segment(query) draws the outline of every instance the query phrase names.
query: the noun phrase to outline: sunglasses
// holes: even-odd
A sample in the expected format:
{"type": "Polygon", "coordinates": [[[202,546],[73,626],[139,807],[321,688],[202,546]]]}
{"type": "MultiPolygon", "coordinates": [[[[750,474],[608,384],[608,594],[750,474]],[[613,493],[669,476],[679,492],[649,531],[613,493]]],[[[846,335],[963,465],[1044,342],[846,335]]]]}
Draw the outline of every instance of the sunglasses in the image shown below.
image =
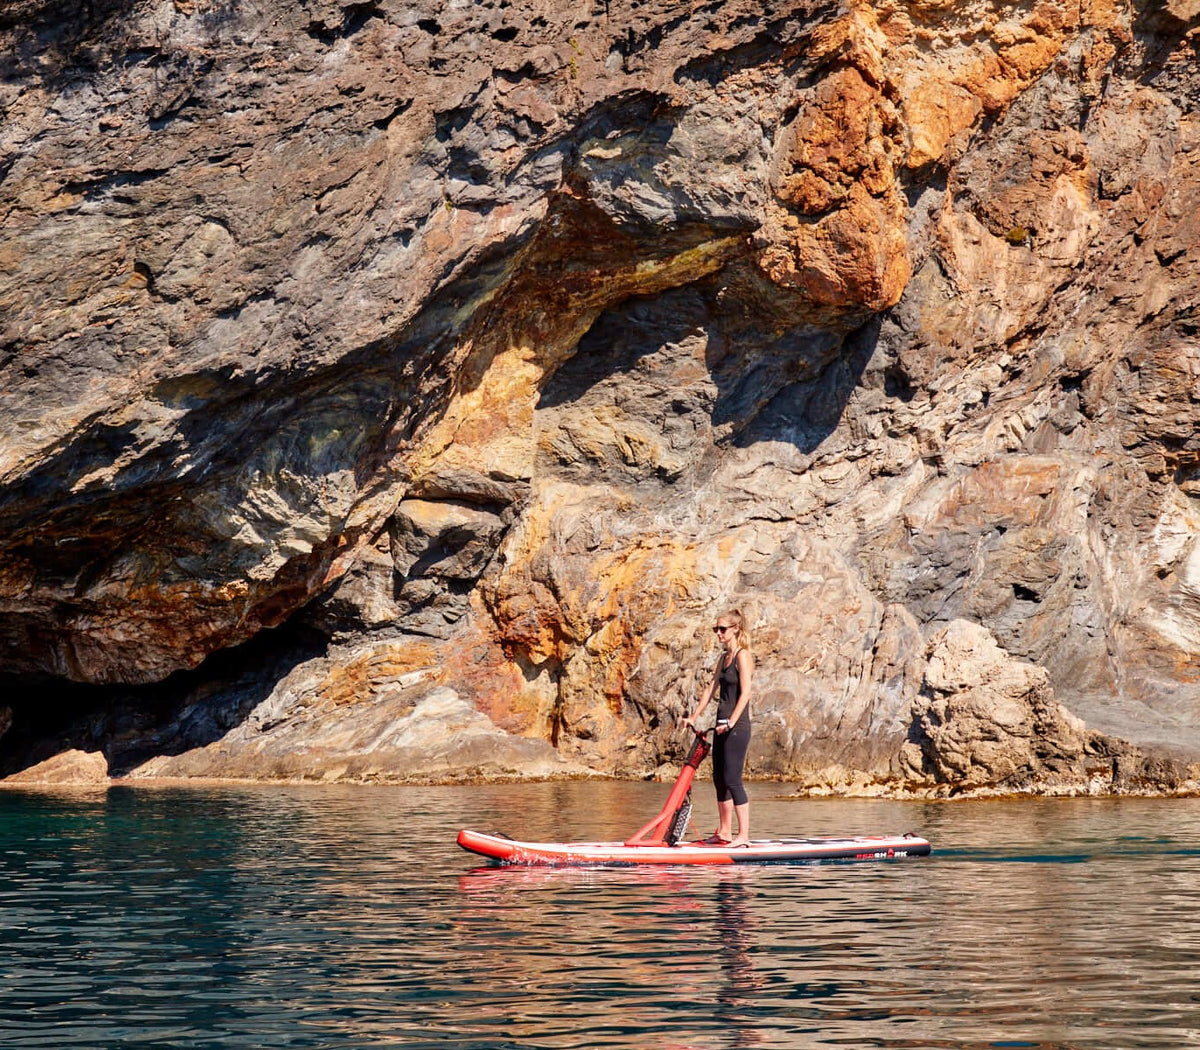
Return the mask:
{"type": "Polygon", "coordinates": [[[718,634],[733,630],[733,626],[717,625],[712,628],[713,632],[718,634]]]}

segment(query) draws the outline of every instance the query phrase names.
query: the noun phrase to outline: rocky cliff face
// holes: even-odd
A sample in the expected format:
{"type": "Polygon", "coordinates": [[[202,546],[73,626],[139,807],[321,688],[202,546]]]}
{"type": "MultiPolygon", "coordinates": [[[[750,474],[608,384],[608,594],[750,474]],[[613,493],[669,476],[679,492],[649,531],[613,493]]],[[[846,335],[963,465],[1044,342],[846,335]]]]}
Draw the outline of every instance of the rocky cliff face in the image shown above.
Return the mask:
{"type": "Polygon", "coordinates": [[[716,655],[707,626],[722,607],[740,606],[754,623],[758,664],[752,770],[835,790],[1094,790],[1180,787],[1200,746],[1200,472],[1200,76],[1197,2],[940,0],[664,3],[508,0],[466,5],[312,0],[282,7],[253,0],[12,0],[1,5],[0,329],[0,653],[11,699],[0,744],[10,771],[73,746],[133,775],[441,778],[604,771],[640,775],[679,753],[674,725],[716,655]]]}

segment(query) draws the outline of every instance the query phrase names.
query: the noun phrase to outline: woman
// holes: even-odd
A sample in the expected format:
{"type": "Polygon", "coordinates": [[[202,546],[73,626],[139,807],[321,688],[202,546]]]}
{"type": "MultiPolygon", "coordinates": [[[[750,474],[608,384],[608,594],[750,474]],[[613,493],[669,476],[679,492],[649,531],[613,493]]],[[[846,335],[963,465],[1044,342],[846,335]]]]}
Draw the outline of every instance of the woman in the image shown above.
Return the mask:
{"type": "Polygon", "coordinates": [[[748,797],[742,782],[742,772],[751,735],[749,705],[754,667],[743,616],[738,610],[732,610],[719,617],[713,629],[722,645],[723,651],[712,679],[701,696],[694,711],[683,723],[693,728],[715,694],[718,698],[716,732],[713,749],[713,774],[719,813],[719,828],[706,842],[715,845],[749,846],[749,812],[748,797]],[[732,834],[732,820],[736,813],[738,827],[736,837],[732,834]]]}

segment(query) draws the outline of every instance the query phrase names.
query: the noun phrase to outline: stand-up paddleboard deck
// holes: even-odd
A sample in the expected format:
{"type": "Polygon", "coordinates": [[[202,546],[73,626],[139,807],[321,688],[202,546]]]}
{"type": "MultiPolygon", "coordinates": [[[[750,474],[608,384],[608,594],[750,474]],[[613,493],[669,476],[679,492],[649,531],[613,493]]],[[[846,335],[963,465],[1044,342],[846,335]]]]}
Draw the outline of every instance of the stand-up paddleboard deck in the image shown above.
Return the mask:
{"type": "Polygon", "coordinates": [[[749,864],[830,861],[869,861],[898,859],[928,855],[931,851],[930,843],[921,837],[909,834],[898,836],[756,840],[744,847],[689,842],[676,845],[628,845],[618,842],[539,843],[517,841],[504,836],[461,830],[457,840],[460,847],[500,865],[552,866],[608,865],[749,864]]]}

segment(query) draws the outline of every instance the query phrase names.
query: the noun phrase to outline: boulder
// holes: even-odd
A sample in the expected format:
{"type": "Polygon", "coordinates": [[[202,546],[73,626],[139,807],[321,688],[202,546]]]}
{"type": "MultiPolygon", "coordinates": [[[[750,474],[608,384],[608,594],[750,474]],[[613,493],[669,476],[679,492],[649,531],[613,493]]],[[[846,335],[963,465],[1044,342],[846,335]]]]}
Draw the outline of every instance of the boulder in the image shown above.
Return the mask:
{"type": "Polygon", "coordinates": [[[1143,791],[1166,792],[1195,789],[1196,777],[1182,762],[1148,759],[1129,743],[1088,730],[1084,723],[1055,700],[1048,671],[1005,654],[985,627],[957,619],[931,637],[920,697],[914,705],[909,739],[900,750],[901,772],[908,780],[930,784],[935,794],[972,796],[1017,793],[1056,794],[1100,794],[1143,791]]]}
{"type": "Polygon", "coordinates": [[[60,753],[0,780],[0,784],[18,787],[39,787],[60,788],[105,786],[110,783],[108,761],[102,753],[71,749],[60,753]]]}

